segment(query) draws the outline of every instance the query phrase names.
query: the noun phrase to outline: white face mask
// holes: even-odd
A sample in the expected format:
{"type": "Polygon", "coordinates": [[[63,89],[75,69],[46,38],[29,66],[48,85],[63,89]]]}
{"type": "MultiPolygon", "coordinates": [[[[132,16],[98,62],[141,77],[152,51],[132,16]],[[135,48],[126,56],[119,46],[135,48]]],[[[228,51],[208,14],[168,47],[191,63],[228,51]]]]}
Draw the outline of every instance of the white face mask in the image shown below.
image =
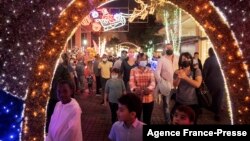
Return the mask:
{"type": "Polygon", "coordinates": [[[128,56],[130,58],[136,58],[134,53],[129,53],[128,56]]]}
{"type": "Polygon", "coordinates": [[[107,61],[107,58],[105,58],[101,59],[105,62],[107,61]]]}
{"type": "Polygon", "coordinates": [[[147,61],[140,61],[139,64],[139,66],[144,67],[148,66],[147,65],[147,61]]]}
{"type": "Polygon", "coordinates": [[[118,75],[111,75],[112,78],[118,78],[118,75]]]}

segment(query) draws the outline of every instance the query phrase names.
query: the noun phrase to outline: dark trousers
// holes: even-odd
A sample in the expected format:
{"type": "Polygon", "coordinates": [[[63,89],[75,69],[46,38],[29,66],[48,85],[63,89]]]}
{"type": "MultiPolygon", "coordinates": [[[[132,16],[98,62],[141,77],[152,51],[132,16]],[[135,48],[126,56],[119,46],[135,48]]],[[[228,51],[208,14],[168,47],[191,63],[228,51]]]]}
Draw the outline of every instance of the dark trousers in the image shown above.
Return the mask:
{"type": "Polygon", "coordinates": [[[106,83],[109,79],[110,78],[105,78],[101,77],[101,81],[102,93],[104,93],[106,83]]]}
{"type": "Polygon", "coordinates": [[[48,106],[47,105],[47,110],[46,125],[46,133],[48,133],[49,126],[52,114],[53,114],[55,106],[57,105],[55,104],[59,101],[53,99],[49,99],[48,106]]]}
{"type": "MultiPolygon", "coordinates": [[[[152,103],[143,103],[142,107],[143,105],[143,112],[142,110],[143,114],[143,122],[147,124],[148,125],[152,124],[151,123],[151,119],[154,103],[155,102],[150,102],[152,103]]],[[[140,119],[141,118],[141,114],[139,114],[138,119],[140,119]]]]}
{"type": "Polygon", "coordinates": [[[215,114],[217,116],[221,115],[220,114],[221,107],[224,93],[224,88],[215,88],[217,89],[212,89],[212,91],[210,91],[210,93],[212,96],[212,110],[215,114]]]}
{"type": "Polygon", "coordinates": [[[117,103],[113,103],[109,102],[109,104],[111,112],[111,118],[112,124],[116,122],[117,120],[117,113],[116,113],[118,109],[118,104],[117,103]]]}
{"type": "Polygon", "coordinates": [[[95,76],[96,80],[96,94],[100,94],[101,83],[100,76],[95,76]]]}
{"type": "Polygon", "coordinates": [[[77,90],[81,91],[82,93],[84,90],[84,77],[83,76],[79,76],[78,78],[77,76],[77,90]]]}
{"type": "MultiPolygon", "coordinates": [[[[201,115],[201,109],[198,104],[193,104],[195,105],[185,105],[188,106],[193,109],[193,110],[195,113],[195,118],[194,123],[196,126],[200,113],[201,115]]],[[[178,106],[184,105],[178,102],[175,102],[175,104],[171,112],[171,120],[173,120],[173,116],[178,106]]]]}

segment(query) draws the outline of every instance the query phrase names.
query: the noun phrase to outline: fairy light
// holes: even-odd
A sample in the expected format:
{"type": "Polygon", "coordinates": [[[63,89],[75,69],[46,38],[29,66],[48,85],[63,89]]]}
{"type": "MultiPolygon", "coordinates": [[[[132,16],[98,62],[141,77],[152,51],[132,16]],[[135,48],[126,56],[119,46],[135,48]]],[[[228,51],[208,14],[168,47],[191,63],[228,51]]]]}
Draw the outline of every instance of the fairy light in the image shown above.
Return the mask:
{"type": "Polygon", "coordinates": [[[21,116],[23,109],[23,102],[22,100],[12,96],[12,94],[8,92],[0,90],[1,99],[0,100],[1,105],[0,106],[0,116],[2,121],[6,121],[1,123],[1,130],[4,130],[4,132],[1,132],[0,135],[0,140],[18,140],[21,126],[22,116],[21,116]],[[4,136],[5,134],[7,131],[8,135],[4,136]]]}
{"type": "MultiPolygon", "coordinates": [[[[46,137],[42,130],[43,128],[38,128],[44,125],[45,121],[46,105],[47,102],[45,98],[47,98],[51,85],[51,79],[53,75],[52,71],[55,71],[55,67],[58,65],[59,59],[56,64],[54,60],[59,57],[60,52],[64,48],[65,44],[73,35],[80,24],[78,24],[86,13],[88,11],[82,11],[83,6],[88,3],[79,0],[75,0],[70,3],[65,9],[61,9],[61,13],[60,13],[58,22],[53,26],[51,31],[49,31],[48,39],[46,40],[45,45],[46,51],[44,55],[50,58],[55,58],[49,63],[47,58],[43,57],[37,60],[37,66],[33,70],[35,73],[35,80],[33,80],[34,84],[30,88],[30,93],[28,94],[26,106],[25,111],[25,120],[23,123],[23,130],[22,139],[27,140],[42,140],[41,136],[42,137],[46,137]],[[40,101],[34,104],[33,101],[40,98],[40,101]],[[34,123],[37,123],[37,119],[40,119],[39,124],[35,126],[34,123]],[[33,104],[32,108],[29,107],[33,104]],[[37,106],[36,110],[33,109],[37,106]],[[52,63],[54,65],[51,67],[52,63]],[[46,73],[46,77],[44,76],[46,73]],[[69,17],[70,14],[70,19],[69,17]]],[[[51,14],[48,12],[46,12],[46,15],[51,14]]],[[[54,22],[48,22],[52,25],[54,22]]],[[[45,26],[44,29],[48,29],[45,26]]]]}
{"type": "Polygon", "coordinates": [[[249,102],[250,101],[250,97],[248,96],[245,97],[245,102],[249,102]]]}

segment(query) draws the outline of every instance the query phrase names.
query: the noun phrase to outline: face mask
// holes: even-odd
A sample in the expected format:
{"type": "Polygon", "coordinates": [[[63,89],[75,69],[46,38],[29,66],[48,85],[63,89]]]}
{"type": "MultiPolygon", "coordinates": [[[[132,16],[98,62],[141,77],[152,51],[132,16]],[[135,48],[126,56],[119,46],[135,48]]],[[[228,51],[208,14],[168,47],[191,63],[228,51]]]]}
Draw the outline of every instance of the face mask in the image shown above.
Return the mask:
{"type": "Polygon", "coordinates": [[[111,75],[112,78],[118,78],[118,75],[111,75]]]}
{"type": "Polygon", "coordinates": [[[186,68],[190,66],[191,66],[191,62],[189,61],[184,61],[181,63],[181,67],[186,68]]]}
{"type": "Polygon", "coordinates": [[[167,51],[166,49],[166,54],[170,56],[171,55],[173,54],[173,50],[169,49],[167,51]]]}
{"type": "Polygon", "coordinates": [[[105,58],[101,59],[105,62],[107,61],[107,58],[105,58]]]}
{"type": "Polygon", "coordinates": [[[139,64],[139,66],[144,67],[146,67],[147,63],[147,61],[140,61],[139,64]]]}
{"type": "Polygon", "coordinates": [[[193,65],[194,65],[198,64],[198,60],[197,59],[193,59],[193,65]]]}
{"type": "Polygon", "coordinates": [[[128,56],[130,57],[128,58],[134,58],[134,54],[130,53],[128,56]]]}

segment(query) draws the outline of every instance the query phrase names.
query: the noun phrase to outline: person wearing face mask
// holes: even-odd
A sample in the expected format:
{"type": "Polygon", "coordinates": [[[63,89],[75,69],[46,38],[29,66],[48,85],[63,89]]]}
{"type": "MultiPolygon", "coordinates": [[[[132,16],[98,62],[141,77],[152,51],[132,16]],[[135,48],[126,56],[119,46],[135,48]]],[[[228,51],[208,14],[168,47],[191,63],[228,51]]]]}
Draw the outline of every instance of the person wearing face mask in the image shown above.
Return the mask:
{"type": "Polygon", "coordinates": [[[101,86],[101,81],[100,78],[101,80],[100,76],[101,78],[100,74],[100,70],[98,68],[100,61],[101,63],[101,59],[98,53],[95,57],[95,59],[93,65],[93,71],[95,76],[96,90],[96,96],[100,96],[101,94],[101,90],[100,92],[101,86]]]}
{"type": "Polygon", "coordinates": [[[193,61],[193,65],[194,69],[198,69],[199,67],[199,63],[197,59],[194,59],[193,61]]]}
{"type": "Polygon", "coordinates": [[[174,91],[173,80],[174,71],[177,69],[178,69],[178,60],[179,60],[178,56],[174,55],[173,51],[173,47],[171,44],[167,44],[164,49],[164,54],[158,61],[158,63],[156,69],[155,75],[157,83],[156,92],[156,96],[154,97],[158,98],[158,90],[162,96],[162,99],[165,121],[166,124],[170,124],[171,121],[170,116],[170,111],[169,104],[171,96],[174,91]]]}
{"type": "Polygon", "coordinates": [[[202,71],[202,64],[200,59],[199,58],[199,54],[200,53],[196,52],[195,51],[193,59],[198,61],[198,66],[201,71],[202,71]]]}
{"type": "MultiPolygon", "coordinates": [[[[155,79],[153,71],[152,72],[151,68],[147,67],[148,61],[148,57],[147,55],[143,53],[139,53],[137,57],[138,67],[132,68],[130,74],[130,78],[129,83],[131,91],[142,99],[143,107],[143,122],[149,125],[150,125],[152,112],[153,110],[154,102],[153,95],[153,91],[155,87],[155,79]]],[[[139,117],[141,116],[139,115],[138,115],[139,117]]]]}
{"type": "Polygon", "coordinates": [[[111,111],[111,116],[112,124],[116,122],[117,120],[117,116],[116,112],[118,109],[118,99],[124,94],[126,94],[126,90],[125,85],[123,81],[123,80],[118,77],[120,72],[119,69],[115,68],[113,68],[111,74],[111,79],[108,80],[105,87],[105,99],[104,104],[106,107],[107,103],[107,102],[109,102],[109,106],[111,111]],[[108,99],[108,101],[106,100],[108,99]]]}
{"type": "MultiPolygon", "coordinates": [[[[105,53],[102,58],[102,62],[99,63],[98,68],[99,70],[100,68],[101,79],[101,81],[102,93],[104,97],[104,92],[106,83],[109,78],[110,80],[111,71],[113,64],[112,62],[108,61],[108,57],[105,53]]],[[[104,100],[100,103],[103,104],[104,104],[104,100]]]]}
{"type": "Polygon", "coordinates": [[[114,68],[120,69],[121,67],[122,61],[126,59],[127,57],[127,51],[123,50],[121,53],[121,56],[119,60],[118,58],[117,62],[116,60],[113,67],[114,68]]]}
{"type": "Polygon", "coordinates": [[[77,62],[75,70],[77,75],[77,82],[76,84],[77,88],[77,92],[78,94],[82,94],[84,91],[84,58],[83,54],[79,53],[77,57],[77,62]]]}
{"type": "Polygon", "coordinates": [[[176,70],[174,75],[174,79],[173,83],[175,87],[178,87],[176,97],[176,102],[173,109],[172,108],[172,113],[175,113],[175,110],[178,106],[183,105],[190,106],[195,112],[196,117],[195,118],[194,124],[198,123],[197,122],[198,117],[200,113],[200,108],[198,104],[198,100],[196,94],[196,88],[198,88],[201,86],[202,80],[202,74],[200,68],[194,69],[193,64],[193,60],[191,54],[190,54],[186,52],[181,54],[181,61],[179,62],[180,66],[179,65],[180,69],[176,70]]]}
{"type": "Polygon", "coordinates": [[[193,61],[190,63],[194,64],[192,63],[196,60],[193,60],[191,54],[187,52],[183,52],[183,54],[182,52],[180,56],[179,59],[180,57],[178,64],[178,68],[181,69],[182,69],[182,63],[185,61],[193,61]]]}
{"type": "Polygon", "coordinates": [[[135,60],[136,62],[135,53],[135,49],[133,48],[129,48],[128,53],[128,54],[127,58],[123,60],[120,68],[121,73],[123,76],[123,81],[124,81],[127,92],[127,93],[131,93],[129,85],[130,72],[132,68],[136,67],[136,63],[135,60]]]}

